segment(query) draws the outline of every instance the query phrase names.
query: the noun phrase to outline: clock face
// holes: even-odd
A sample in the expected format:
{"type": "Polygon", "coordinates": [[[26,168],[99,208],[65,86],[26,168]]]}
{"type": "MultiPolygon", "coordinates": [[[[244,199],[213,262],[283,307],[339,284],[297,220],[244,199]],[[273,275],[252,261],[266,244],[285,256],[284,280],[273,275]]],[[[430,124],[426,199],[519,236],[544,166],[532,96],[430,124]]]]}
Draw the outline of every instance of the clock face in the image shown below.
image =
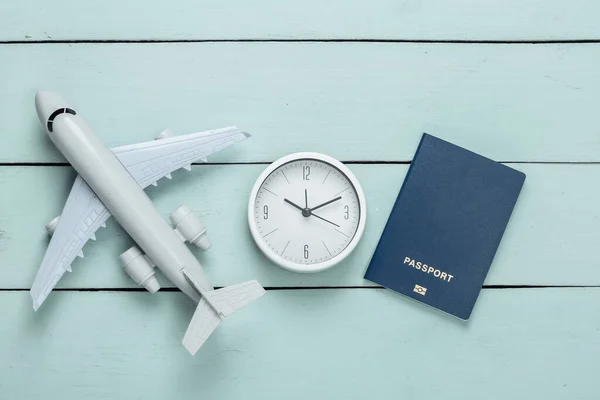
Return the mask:
{"type": "Polygon", "coordinates": [[[335,160],[318,154],[309,153],[314,157],[287,157],[288,161],[274,163],[258,181],[250,201],[249,212],[250,223],[255,241],[270,259],[285,268],[302,272],[318,271],[332,266],[343,259],[354,247],[361,236],[364,225],[364,196],[356,179],[347,168],[335,160]]]}

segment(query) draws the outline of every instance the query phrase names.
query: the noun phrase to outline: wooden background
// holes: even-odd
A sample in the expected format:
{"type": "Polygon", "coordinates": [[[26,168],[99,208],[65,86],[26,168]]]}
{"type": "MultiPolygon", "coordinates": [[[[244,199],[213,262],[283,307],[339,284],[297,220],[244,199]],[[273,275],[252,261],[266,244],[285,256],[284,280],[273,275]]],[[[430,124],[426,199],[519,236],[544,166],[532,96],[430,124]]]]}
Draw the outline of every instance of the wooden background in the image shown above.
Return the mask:
{"type": "Polygon", "coordinates": [[[465,0],[273,1],[173,0],[166,2],[107,0],[99,2],[22,0],[0,2],[0,399],[349,399],[353,398],[470,399],[598,399],[600,390],[597,374],[600,361],[600,136],[598,102],[600,95],[600,3],[593,0],[465,0]],[[266,297],[227,320],[194,358],[179,344],[195,305],[171,288],[152,295],[136,287],[117,265],[117,257],[132,241],[114,221],[83,249],[87,258],[77,261],[39,312],[34,314],[28,291],[48,242],[43,225],[60,212],[75,174],[44,135],[35,115],[33,97],[38,88],[58,91],[73,103],[107,145],[114,146],[150,139],[167,126],[178,134],[236,124],[255,136],[186,173],[180,171],[148,192],[165,217],[182,202],[197,210],[210,229],[214,248],[199,256],[215,286],[223,286],[255,277],[269,289],[266,297]],[[377,287],[362,278],[421,135],[425,131],[510,165],[528,174],[525,186],[470,321],[465,323],[377,287]],[[354,254],[334,270],[314,275],[291,274],[272,265],[254,248],[245,221],[247,198],[254,180],[270,161],[294,151],[320,151],[347,162],[365,188],[369,210],[365,236],[354,254]]]}

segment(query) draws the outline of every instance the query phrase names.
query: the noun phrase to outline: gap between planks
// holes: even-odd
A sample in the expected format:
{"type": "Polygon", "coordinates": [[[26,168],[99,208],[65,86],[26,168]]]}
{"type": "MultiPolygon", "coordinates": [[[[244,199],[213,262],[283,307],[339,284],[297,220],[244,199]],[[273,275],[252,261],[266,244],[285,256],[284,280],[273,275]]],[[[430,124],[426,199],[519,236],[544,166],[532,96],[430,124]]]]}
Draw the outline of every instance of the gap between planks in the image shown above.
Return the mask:
{"type": "MultiPolygon", "coordinates": [[[[583,289],[588,288],[600,288],[600,285],[483,285],[482,290],[529,289],[566,289],[579,288],[583,289]]],[[[286,287],[264,287],[265,290],[270,291],[322,290],[344,290],[353,289],[376,290],[390,290],[380,286],[319,286],[315,287],[290,286],[286,287]]],[[[56,288],[52,290],[55,292],[132,292],[147,293],[145,288],[134,288],[56,288]]],[[[20,292],[29,291],[31,288],[0,288],[0,292],[20,292]]],[[[162,288],[157,293],[165,292],[169,293],[174,292],[180,292],[180,289],[172,287],[162,288]]],[[[215,291],[224,287],[214,287],[215,291]]]]}
{"type": "Polygon", "coordinates": [[[0,45],[4,44],[8,45],[13,44],[21,45],[36,44],[143,44],[166,43],[255,43],[259,42],[264,43],[390,43],[445,44],[481,44],[504,45],[533,45],[564,44],[596,44],[600,43],[600,39],[570,39],[560,40],[556,39],[542,40],[470,40],[416,39],[374,39],[366,38],[344,39],[329,38],[315,39],[280,39],[254,38],[252,39],[113,39],[101,40],[81,39],[59,40],[14,40],[0,41],[0,45]]]}
{"type": "MultiPolygon", "coordinates": [[[[599,165],[600,161],[497,161],[502,164],[530,164],[553,165],[599,165]]],[[[68,163],[64,163],[52,162],[48,163],[42,162],[0,162],[0,167],[64,167],[71,165],[68,163]]],[[[410,165],[412,161],[399,161],[379,160],[375,161],[365,160],[340,160],[343,164],[356,165],[410,165]]],[[[275,161],[234,162],[208,162],[192,163],[191,165],[197,166],[208,165],[268,165],[275,161]]]]}

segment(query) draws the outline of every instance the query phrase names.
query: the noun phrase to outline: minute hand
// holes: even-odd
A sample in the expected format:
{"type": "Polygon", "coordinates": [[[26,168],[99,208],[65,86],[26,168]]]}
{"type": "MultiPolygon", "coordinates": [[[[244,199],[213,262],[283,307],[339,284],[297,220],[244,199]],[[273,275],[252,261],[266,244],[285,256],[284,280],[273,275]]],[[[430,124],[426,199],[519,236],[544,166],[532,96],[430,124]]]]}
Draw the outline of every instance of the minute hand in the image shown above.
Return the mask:
{"type": "Polygon", "coordinates": [[[343,197],[339,196],[338,197],[321,204],[317,206],[310,208],[310,210],[311,212],[325,206],[337,201],[341,199],[343,197]]]}

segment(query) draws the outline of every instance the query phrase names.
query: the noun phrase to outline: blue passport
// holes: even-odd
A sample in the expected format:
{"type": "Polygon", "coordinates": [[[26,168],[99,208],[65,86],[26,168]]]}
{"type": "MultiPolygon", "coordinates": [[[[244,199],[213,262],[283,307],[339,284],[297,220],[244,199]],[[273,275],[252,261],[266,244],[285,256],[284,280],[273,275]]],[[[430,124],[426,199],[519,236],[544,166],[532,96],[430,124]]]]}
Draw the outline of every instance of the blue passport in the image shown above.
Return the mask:
{"type": "Polygon", "coordinates": [[[426,304],[465,320],[469,318],[501,240],[525,179],[523,173],[433,136],[424,133],[365,276],[369,280],[426,304]]]}

